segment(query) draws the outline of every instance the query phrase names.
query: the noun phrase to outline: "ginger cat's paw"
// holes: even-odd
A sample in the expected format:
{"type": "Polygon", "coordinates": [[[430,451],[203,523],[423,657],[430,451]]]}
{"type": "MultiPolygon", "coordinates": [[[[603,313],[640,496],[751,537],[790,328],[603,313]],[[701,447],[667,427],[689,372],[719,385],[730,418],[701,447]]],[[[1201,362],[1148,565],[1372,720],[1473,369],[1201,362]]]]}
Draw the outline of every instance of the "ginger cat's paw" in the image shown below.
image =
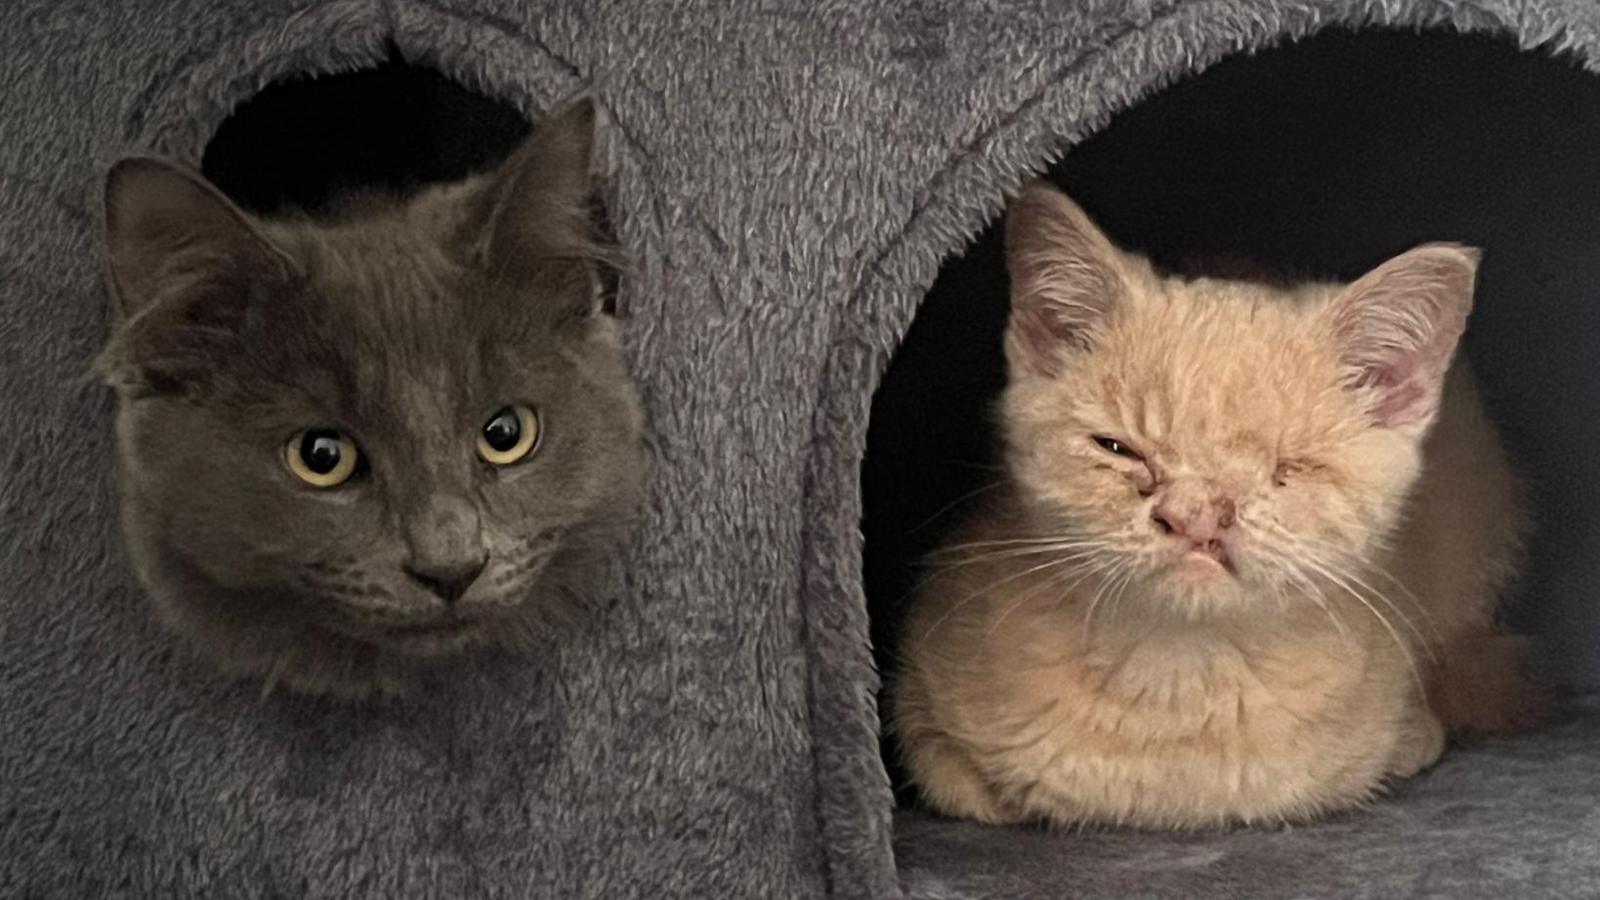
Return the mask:
{"type": "Polygon", "coordinates": [[[1389,774],[1399,778],[1410,777],[1433,765],[1442,755],[1445,744],[1445,729],[1437,717],[1427,710],[1419,710],[1402,732],[1389,768],[1389,774]]]}
{"type": "Polygon", "coordinates": [[[923,797],[929,807],[946,816],[971,819],[990,824],[1013,824],[1022,819],[998,800],[992,788],[973,764],[958,751],[935,742],[919,747],[908,761],[913,769],[923,797]]]}

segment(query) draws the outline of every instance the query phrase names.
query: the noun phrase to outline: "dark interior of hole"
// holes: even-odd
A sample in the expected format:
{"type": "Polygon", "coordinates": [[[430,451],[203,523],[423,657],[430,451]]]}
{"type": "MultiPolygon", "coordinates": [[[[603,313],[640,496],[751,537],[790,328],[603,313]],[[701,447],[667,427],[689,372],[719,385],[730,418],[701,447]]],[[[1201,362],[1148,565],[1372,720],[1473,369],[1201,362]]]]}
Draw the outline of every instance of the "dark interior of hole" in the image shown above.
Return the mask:
{"type": "Polygon", "coordinates": [[[293,208],[315,214],[327,211],[330,200],[352,189],[404,193],[426,184],[453,180],[490,168],[508,155],[528,133],[530,123],[513,107],[470,90],[433,69],[408,64],[392,53],[389,61],[370,69],[343,74],[293,79],[271,85],[239,107],[219,129],[203,155],[202,172],[227,194],[247,210],[264,213],[293,208]]]}
{"type": "MultiPolygon", "coordinates": [[[[1587,599],[1600,585],[1600,562],[1590,558],[1600,536],[1600,487],[1588,458],[1600,441],[1600,369],[1591,349],[1600,329],[1600,81],[1568,60],[1516,49],[1496,39],[1454,33],[1327,32],[1296,44],[1230,59],[1136,104],[1052,166],[1049,173],[1121,243],[1176,268],[1188,256],[1243,256],[1275,270],[1348,279],[1418,242],[1453,239],[1485,248],[1478,297],[1466,344],[1490,408],[1531,487],[1536,525],[1526,574],[1511,601],[1507,617],[1518,627],[1540,636],[1537,660],[1555,679],[1600,687],[1600,614],[1587,599]]],[[[879,671],[893,673],[897,630],[921,560],[971,505],[970,496],[997,478],[991,403],[1004,383],[1001,342],[1008,306],[998,221],[944,265],[874,396],[863,474],[865,582],[879,671]]],[[[886,761],[900,786],[893,746],[885,746],[886,761]]]]}

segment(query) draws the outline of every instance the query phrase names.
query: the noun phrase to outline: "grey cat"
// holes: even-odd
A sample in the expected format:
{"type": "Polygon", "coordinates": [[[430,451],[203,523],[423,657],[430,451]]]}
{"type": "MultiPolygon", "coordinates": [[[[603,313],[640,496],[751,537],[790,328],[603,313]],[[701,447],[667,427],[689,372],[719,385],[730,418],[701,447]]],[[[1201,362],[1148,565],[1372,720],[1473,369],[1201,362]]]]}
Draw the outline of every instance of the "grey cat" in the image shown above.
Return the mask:
{"type": "Polygon", "coordinates": [[[329,219],[248,216],[197,174],[157,159],[126,159],[111,168],[106,193],[110,277],[119,320],[97,368],[117,394],[122,527],[134,567],[164,621],[222,669],[303,691],[351,696],[404,693],[469,648],[529,648],[542,634],[638,499],[645,472],[640,401],[621,357],[617,322],[604,306],[599,278],[607,250],[595,240],[589,202],[594,110],[586,100],[549,119],[496,172],[389,201],[370,200],[329,219]]]}

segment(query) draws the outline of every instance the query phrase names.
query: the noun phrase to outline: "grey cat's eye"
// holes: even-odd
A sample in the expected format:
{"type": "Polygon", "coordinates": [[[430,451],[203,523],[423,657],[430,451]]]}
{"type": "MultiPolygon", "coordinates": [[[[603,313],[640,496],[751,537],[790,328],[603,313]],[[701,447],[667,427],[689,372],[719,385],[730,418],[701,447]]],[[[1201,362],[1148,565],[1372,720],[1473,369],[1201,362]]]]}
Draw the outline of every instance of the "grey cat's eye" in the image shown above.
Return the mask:
{"type": "Polygon", "coordinates": [[[333,429],[310,429],[297,433],[284,448],[285,460],[290,470],[303,482],[318,488],[334,487],[347,481],[355,472],[360,461],[360,451],[348,437],[333,429]]]}
{"type": "Polygon", "coordinates": [[[529,407],[520,404],[503,408],[495,413],[482,427],[477,443],[479,455],[486,461],[497,466],[511,465],[529,455],[537,446],[542,428],[537,413],[529,407]]]}
{"type": "Polygon", "coordinates": [[[1106,451],[1122,457],[1142,462],[1143,457],[1124,443],[1113,438],[1096,435],[1092,437],[1096,444],[1106,451]]]}

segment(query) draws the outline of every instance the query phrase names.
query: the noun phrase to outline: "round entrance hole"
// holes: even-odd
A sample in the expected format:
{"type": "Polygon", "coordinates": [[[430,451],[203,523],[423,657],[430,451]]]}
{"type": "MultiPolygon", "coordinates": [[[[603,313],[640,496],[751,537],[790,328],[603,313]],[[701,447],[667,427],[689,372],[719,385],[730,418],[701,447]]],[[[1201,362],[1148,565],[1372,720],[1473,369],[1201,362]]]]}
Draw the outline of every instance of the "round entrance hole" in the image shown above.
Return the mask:
{"type": "MultiPolygon", "coordinates": [[[[1600,527],[1600,481],[1591,462],[1600,429],[1600,173],[1600,79],[1565,59],[1479,35],[1370,31],[1322,33],[1291,45],[1226,60],[1131,107],[1052,165],[1048,173],[1121,245],[1179,270],[1192,258],[1245,258],[1281,272],[1350,279],[1405,249],[1429,241],[1457,241],[1485,248],[1476,303],[1464,346],[1516,465],[1530,483],[1534,522],[1525,574],[1505,603],[1504,619],[1535,638],[1536,665],[1553,681],[1584,690],[1600,684],[1600,527]]],[[[1482,870],[1496,809],[1572,789],[1567,769],[1523,770],[1515,798],[1496,770],[1508,756],[1539,761],[1581,746],[1591,768],[1600,763],[1600,730],[1593,712],[1544,733],[1450,754],[1425,788],[1401,787],[1390,800],[1407,811],[1296,844],[1293,856],[1271,866],[1270,841],[1253,832],[1182,838],[1145,834],[1041,834],[941,821],[919,812],[886,737],[885,759],[904,809],[897,820],[897,855],[906,880],[999,896],[1054,896],[1054,878],[1071,872],[1073,891],[1095,896],[1137,890],[1129,859],[1151,859],[1153,884],[1171,889],[1223,882],[1253,896],[1289,893],[1320,873],[1334,886],[1346,871],[1384,878],[1380,856],[1398,844],[1450,857],[1421,859],[1417,865],[1482,870]],[[1444,801],[1427,790],[1455,792],[1476,811],[1451,827],[1485,830],[1485,841],[1453,845],[1398,831],[1443,811],[1444,801]],[[1215,845],[1215,861],[1195,869],[1189,862],[1195,843],[1215,845]]],[[[892,681],[901,625],[924,558],[1001,478],[992,405],[1006,380],[1001,340],[1009,307],[998,220],[948,259],[916,315],[874,398],[862,479],[865,582],[876,658],[886,682],[892,681]]],[[[1535,835],[1522,835],[1502,852],[1514,857],[1535,835]]],[[[1547,828],[1580,827],[1557,814],[1547,828]]]]}
{"type": "Polygon", "coordinates": [[[390,60],[373,68],[342,74],[294,79],[273,84],[239,107],[220,127],[202,156],[202,172],[244,209],[261,214],[292,208],[312,214],[323,213],[341,193],[361,189],[401,194],[427,184],[454,180],[488,169],[511,153],[527,134],[531,125],[513,106],[478,94],[430,68],[409,64],[392,52],[390,60]]]}

